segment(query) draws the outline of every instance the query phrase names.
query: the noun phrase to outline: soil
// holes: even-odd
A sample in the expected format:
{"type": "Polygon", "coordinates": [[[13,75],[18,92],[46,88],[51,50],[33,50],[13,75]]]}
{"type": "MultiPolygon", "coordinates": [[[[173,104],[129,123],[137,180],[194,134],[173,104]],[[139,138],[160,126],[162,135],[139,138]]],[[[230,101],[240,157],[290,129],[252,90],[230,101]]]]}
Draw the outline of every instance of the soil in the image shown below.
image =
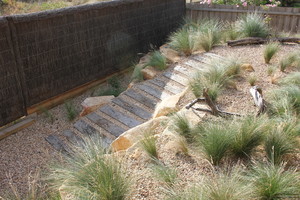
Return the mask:
{"type": "MultiPolygon", "coordinates": [[[[60,158],[59,154],[54,151],[44,139],[47,135],[52,134],[61,136],[62,131],[71,127],[72,123],[67,120],[64,105],[60,105],[48,111],[54,116],[54,121],[52,124],[47,117],[40,114],[35,124],[15,134],[0,141],[0,196],[8,192],[10,187],[9,182],[11,181],[22,194],[27,190],[28,175],[38,170],[46,171],[50,163],[60,158]]],[[[264,63],[262,52],[265,45],[256,45],[254,46],[234,47],[220,46],[215,48],[212,52],[222,56],[226,56],[233,55],[252,65],[255,71],[253,72],[243,72],[237,81],[237,89],[225,89],[222,94],[218,99],[218,104],[222,110],[244,114],[256,113],[257,109],[254,104],[249,92],[250,86],[246,78],[254,73],[258,80],[256,84],[260,86],[263,90],[264,94],[278,86],[271,83],[270,78],[267,73],[268,65],[264,63]]],[[[181,189],[192,182],[200,183],[205,175],[212,173],[212,168],[208,161],[199,155],[194,147],[189,147],[189,156],[176,152],[176,148],[168,147],[173,139],[168,135],[158,135],[158,148],[160,160],[168,166],[176,169],[178,176],[178,180],[175,185],[175,188],[181,189]]],[[[138,148],[133,152],[120,152],[120,157],[123,161],[130,174],[134,174],[133,186],[133,192],[130,199],[163,199],[165,196],[165,191],[163,183],[154,176],[152,170],[153,164],[142,151],[138,148]]],[[[280,50],[272,60],[270,65],[277,65],[281,59],[290,53],[300,49],[300,45],[283,45],[280,50]]],[[[93,91],[89,91],[84,94],[73,99],[73,102],[79,111],[80,104],[86,97],[90,96],[93,91]]],[[[181,101],[179,105],[184,106],[194,98],[192,94],[188,93],[181,101]]],[[[277,70],[276,76],[281,77],[287,75],[277,70]]],[[[297,167],[300,164],[299,159],[298,160],[297,167]]]]}

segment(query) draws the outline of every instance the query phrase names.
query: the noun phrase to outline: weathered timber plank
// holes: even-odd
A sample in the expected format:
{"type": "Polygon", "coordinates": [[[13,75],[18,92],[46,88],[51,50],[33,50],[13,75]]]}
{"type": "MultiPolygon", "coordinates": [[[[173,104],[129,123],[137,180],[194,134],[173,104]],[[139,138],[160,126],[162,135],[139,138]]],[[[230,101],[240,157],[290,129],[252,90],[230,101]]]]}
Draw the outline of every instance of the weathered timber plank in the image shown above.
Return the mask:
{"type": "Polygon", "coordinates": [[[142,123],[142,122],[132,118],[133,117],[130,117],[125,114],[118,111],[112,107],[108,105],[101,107],[99,110],[104,113],[120,122],[127,126],[127,127],[132,128],[142,123]]]}
{"type": "Polygon", "coordinates": [[[104,147],[106,147],[106,144],[110,144],[112,142],[111,139],[107,138],[106,136],[102,134],[96,129],[87,123],[83,120],[78,120],[73,126],[80,132],[87,136],[93,136],[97,135],[98,136],[102,139],[104,147]]]}
{"type": "Polygon", "coordinates": [[[120,127],[106,119],[99,115],[94,112],[89,114],[86,117],[94,123],[96,124],[114,136],[117,137],[122,134],[122,133],[126,131],[126,130],[120,127]]]}
{"type": "Polygon", "coordinates": [[[194,60],[189,60],[184,63],[184,64],[189,66],[197,70],[198,70],[202,71],[205,67],[204,64],[194,60]]]}
{"type": "Polygon", "coordinates": [[[136,92],[132,89],[128,89],[130,90],[125,91],[123,94],[132,98],[138,102],[153,110],[154,110],[156,105],[158,101],[154,100],[151,99],[143,95],[136,92]]]}
{"type": "Polygon", "coordinates": [[[70,151],[66,144],[55,135],[50,135],[46,137],[45,140],[56,150],[67,155],[69,155],[70,151]]]}
{"type": "Polygon", "coordinates": [[[141,108],[134,104],[127,102],[123,99],[122,100],[122,96],[120,96],[118,97],[113,99],[112,102],[117,105],[128,111],[141,118],[144,120],[146,120],[150,119],[152,115],[147,111],[141,108]]]}
{"type": "Polygon", "coordinates": [[[159,99],[163,99],[170,96],[171,95],[165,92],[161,91],[160,90],[145,84],[140,84],[142,85],[139,85],[136,87],[151,95],[159,99]]]}
{"type": "Polygon", "coordinates": [[[76,135],[73,131],[69,130],[65,130],[64,132],[63,130],[63,135],[66,137],[69,142],[76,145],[76,144],[84,142],[83,141],[83,140],[80,136],[76,135]]]}
{"type": "Polygon", "coordinates": [[[35,120],[29,117],[26,117],[26,118],[16,124],[12,125],[8,127],[4,127],[4,128],[0,130],[0,140],[5,138],[6,137],[7,137],[31,125],[35,122],[35,120]]]}
{"type": "Polygon", "coordinates": [[[164,76],[172,80],[173,80],[178,83],[184,86],[187,86],[188,82],[188,79],[177,74],[175,74],[171,72],[167,72],[163,73],[163,75],[164,76]]]}
{"type": "Polygon", "coordinates": [[[174,94],[177,94],[183,91],[183,89],[174,85],[172,85],[169,83],[167,83],[163,81],[162,80],[157,78],[158,79],[153,79],[148,81],[153,84],[163,88],[174,94]]]}
{"type": "Polygon", "coordinates": [[[178,65],[177,64],[174,68],[174,70],[179,72],[189,77],[193,72],[190,70],[189,70],[186,68],[182,66],[178,65]]]}

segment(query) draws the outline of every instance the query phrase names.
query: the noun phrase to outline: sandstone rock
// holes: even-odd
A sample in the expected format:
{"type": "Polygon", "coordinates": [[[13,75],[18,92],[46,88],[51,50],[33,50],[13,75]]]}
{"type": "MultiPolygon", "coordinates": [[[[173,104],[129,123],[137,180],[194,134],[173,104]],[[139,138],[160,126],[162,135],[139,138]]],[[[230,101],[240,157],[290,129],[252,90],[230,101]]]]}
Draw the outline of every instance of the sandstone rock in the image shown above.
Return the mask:
{"type": "Polygon", "coordinates": [[[242,64],[241,67],[244,71],[250,72],[254,72],[255,71],[252,65],[250,64],[242,64]]]}
{"type": "Polygon", "coordinates": [[[164,45],[160,47],[160,51],[162,54],[163,55],[167,58],[167,60],[173,63],[178,62],[180,59],[180,57],[178,52],[170,48],[171,47],[167,44],[164,45]]]}
{"type": "Polygon", "coordinates": [[[161,123],[168,120],[168,117],[163,117],[165,116],[150,120],[125,132],[116,139],[111,145],[112,149],[115,151],[125,150],[127,149],[139,141],[143,136],[143,134],[149,130],[157,128],[161,123]]]}
{"type": "Polygon", "coordinates": [[[91,97],[85,99],[82,103],[83,110],[80,114],[80,116],[84,116],[96,110],[100,107],[110,102],[114,97],[112,94],[111,96],[107,96],[91,97]]]}
{"type": "Polygon", "coordinates": [[[141,70],[142,74],[143,74],[143,78],[146,80],[154,78],[159,72],[158,70],[151,66],[149,66],[141,70]]]}
{"type": "Polygon", "coordinates": [[[143,66],[149,62],[151,56],[149,52],[148,54],[147,54],[141,58],[140,59],[138,65],[143,66]]]}
{"type": "Polygon", "coordinates": [[[164,99],[158,104],[153,115],[153,118],[156,118],[161,116],[165,116],[173,112],[177,112],[179,110],[178,103],[180,100],[185,94],[187,90],[186,88],[183,92],[177,94],[164,99]]]}

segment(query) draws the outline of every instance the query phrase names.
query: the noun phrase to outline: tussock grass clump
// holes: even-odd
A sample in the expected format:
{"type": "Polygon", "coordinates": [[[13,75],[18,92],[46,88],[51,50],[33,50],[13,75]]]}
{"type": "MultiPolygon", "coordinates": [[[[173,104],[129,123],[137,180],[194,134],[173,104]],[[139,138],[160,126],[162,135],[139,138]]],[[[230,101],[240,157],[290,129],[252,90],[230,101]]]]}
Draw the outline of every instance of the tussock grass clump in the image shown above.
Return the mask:
{"type": "Polygon", "coordinates": [[[296,86],[292,85],[288,86],[286,86],[273,90],[269,93],[269,96],[270,102],[272,106],[270,109],[270,114],[281,116],[289,116],[295,114],[299,114],[300,112],[300,88],[296,86]]]}
{"type": "Polygon", "coordinates": [[[278,127],[274,127],[271,132],[266,138],[264,143],[264,147],[267,157],[270,162],[275,164],[279,164],[284,161],[285,158],[288,154],[295,153],[297,149],[298,146],[296,138],[292,135],[288,133],[290,132],[282,129],[284,128],[278,127]]]}
{"type": "Polygon", "coordinates": [[[280,85],[295,85],[299,87],[300,87],[300,72],[293,72],[289,74],[286,77],[282,78],[279,82],[280,85]]]}
{"type": "Polygon", "coordinates": [[[193,39],[193,35],[194,31],[192,29],[186,28],[182,28],[178,30],[170,35],[169,40],[170,47],[177,51],[181,52],[187,56],[191,55],[194,50],[195,45],[193,39]]]}
{"type": "Polygon", "coordinates": [[[283,199],[287,197],[296,197],[300,195],[299,184],[300,184],[299,179],[300,181],[299,173],[289,170],[285,171],[283,166],[276,166],[271,164],[267,165],[263,165],[259,164],[260,165],[255,165],[248,175],[247,180],[253,184],[253,193],[256,198],[254,199],[264,199],[268,200],[283,199]]]}
{"type": "Polygon", "coordinates": [[[176,170],[167,166],[160,162],[158,162],[156,166],[155,164],[153,167],[153,171],[158,179],[162,181],[169,187],[173,187],[177,178],[177,174],[176,170]]]}
{"type": "Polygon", "coordinates": [[[150,158],[154,160],[158,160],[158,153],[156,145],[156,139],[152,133],[151,135],[151,132],[145,134],[143,139],[140,142],[140,144],[142,148],[147,154],[150,158]]]}
{"type": "Polygon", "coordinates": [[[280,61],[279,67],[282,72],[286,70],[286,68],[290,67],[294,67],[299,68],[300,66],[300,53],[298,52],[294,52],[296,53],[291,53],[289,54],[284,58],[280,61]]]}
{"type": "Polygon", "coordinates": [[[75,199],[88,199],[86,200],[95,199],[118,200],[124,200],[128,195],[130,191],[130,179],[126,174],[120,163],[115,160],[111,155],[106,154],[100,137],[96,135],[90,138],[85,138],[81,145],[72,146],[72,156],[66,157],[63,164],[61,163],[56,166],[52,166],[50,170],[50,175],[49,179],[53,187],[56,189],[60,188],[75,199]]]}
{"type": "Polygon", "coordinates": [[[237,121],[233,123],[232,130],[233,138],[231,141],[231,152],[235,158],[250,158],[251,155],[257,146],[261,144],[264,138],[265,127],[264,124],[265,124],[267,119],[264,117],[258,117],[258,118],[250,116],[248,116],[243,119],[237,121]]]}
{"type": "Polygon", "coordinates": [[[223,88],[232,84],[233,79],[240,74],[241,68],[241,64],[239,60],[238,59],[234,59],[234,57],[231,57],[226,60],[225,61],[220,59],[215,58],[211,60],[210,61],[209,67],[202,72],[197,73],[195,77],[190,81],[189,85],[193,93],[196,97],[201,97],[203,93],[203,89],[206,88],[208,89],[208,94],[213,101],[216,101],[217,98],[220,94],[223,88]]]}
{"type": "Polygon", "coordinates": [[[250,75],[247,80],[250,85],[250,86],[254,86],[256,84],[257,80],[257,76],[253,75],[250,75]]]}
{"type": "Polygon", "coordinates": [[[274,55],[279,51],[279,47],[280,47],[279,43],[274,43],[274,42],[272,43],[268,43],[265,47],[263,51],[264,58],[265,62],[266,63],[268,64],[274,55]]]}
{"type": "Polygon", "coordinates": [[[148,63],[145,64],[145,66],[151,66],[157,68],[159,70],[163,70],[167,68],[167,61],[165,57],[158,51],[153,51],[151,54],[150,58],[148,63]]]}
{"type": "Polygon", "coordinates": [[[136,65],[135,64],[134,69],[131,76],[131,81],[139,82],[144,80],[144,78],[142,72],[143,66],[136,65]]]}
{"type": "Polygon", "coordinates": [[[99,90],[101,91],[97,92],[96,96],[105,96],[112,95],[116,97],[120,95],[124,90],[121,86],[121,84],[118,77],[116,76],[114,76],[107,80],[107,82],[109,87],[108,88],[104,90],[99,90]]]}
{"type": "Polygon", "coordinates": [[[235,24],[229,23],[225,25],[224,34],[224,39],[225,41],[230,40],[234,40],[238,39],[240,35],[236,29],[234,25],[235,24]]]}
{"type": "Polygon", "coordinates": [[[236,23],[236,28],[239,33],[245,37],[259,37],[266,38],[269,34],[269,29],[262,16],[256,13],[250,13],[240,18],[236,23]]]}
{"type": "Polygon", "coordinates": [[[213,47],[221,42],[222,36],[222,27],[219,21],[215,20],[204,20],[201,22],[199,22],[199,27],[197,31],[195,33],[194,37],[196,44],[195,44],[196,49],[202,49],[206,51],[206,52],[210,51],[213,47]]]}
{"type": "Polygon", "coordinates": [[[173,122],[172,127],[173,129],[187,140],[187,142],[193,142],[194,138],[193,132],[192,131],[192,127],[189,121],[185,115],[181,114],[177,114],[172,117],[173,122]]]}
{"type": "Polygon", "coordinates": [[[225,124],[221,122],[217,124],[209,124],[207,123],[200,128],[202,128],[201,135],[198,139],[199,146],[202,152],[206,158],[208,160],[214,165],[219,165],[222,159],[229,153],[230,149],[230,142],[232,139],[232,135],[230,130],[226,122],[226,126],[225,124]]]}
{"type": "Polygon", "coordinates": [[[72,101],[66,101],[64,105],[65,107],[67,117],[69,121],[71,121],[75,119],[78,114],[78,112],[75,107],[72,101]]]}
{"type": "Polygon", "coordinates": [[[267,72],[268,76],[273,76],[277,69],[277,66],[271,65],[272,66],[268,66],[267,72]]]}
{"type": "Polygon", "coordinates": [[[202,191],[204,198],[202,199],[219,200],[230,200],[251,199],[252,195],[251,194],[251,187],[247,187],[247,185],[244,179],[243,178],[242,171],[237,168],[236,168],[231,172],[220,172],[216,174],[213,178],[209,178],[207,177],[205,181],[202,185],[202,191]]]}

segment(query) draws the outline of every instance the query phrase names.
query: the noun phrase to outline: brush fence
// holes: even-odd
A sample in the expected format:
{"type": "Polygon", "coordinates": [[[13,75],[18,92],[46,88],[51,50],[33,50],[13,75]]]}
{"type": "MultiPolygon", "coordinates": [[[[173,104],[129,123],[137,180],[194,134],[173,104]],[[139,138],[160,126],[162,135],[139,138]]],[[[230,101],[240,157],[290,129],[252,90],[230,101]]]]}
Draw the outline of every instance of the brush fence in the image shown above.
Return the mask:
{"type": "Polygon", "coordinates": [[[168,34],[177,28],[185,13],[185,1],[181,0],[113,0],[115,1],[104,2],[30,14],[10,16],[0,18],[0,127],[26,114],[26,108],[58,95],[91,81],[103,78],[130,65],[138,53],[150,50],[150,44],[158,46],[164,42],[168,34]]]}
{"type": "Polygon", "coordinates": [[[273,29],[279,32],[283,32],[300,33],[300,8],[282,7],[271,7],[267,9],[262,7],[256,6],[238,7],[234,5],[208,5],[198,3],[187,3],[187,9],[186,16],[192,19],[205,19],[203,18],[213,19],[213,18],[222,20],[223,21],[234,22],[242,16],[250,12],[255,12],[260,13],[265,16],[267,16],[271,18],[270,24],[273,29]]]}

